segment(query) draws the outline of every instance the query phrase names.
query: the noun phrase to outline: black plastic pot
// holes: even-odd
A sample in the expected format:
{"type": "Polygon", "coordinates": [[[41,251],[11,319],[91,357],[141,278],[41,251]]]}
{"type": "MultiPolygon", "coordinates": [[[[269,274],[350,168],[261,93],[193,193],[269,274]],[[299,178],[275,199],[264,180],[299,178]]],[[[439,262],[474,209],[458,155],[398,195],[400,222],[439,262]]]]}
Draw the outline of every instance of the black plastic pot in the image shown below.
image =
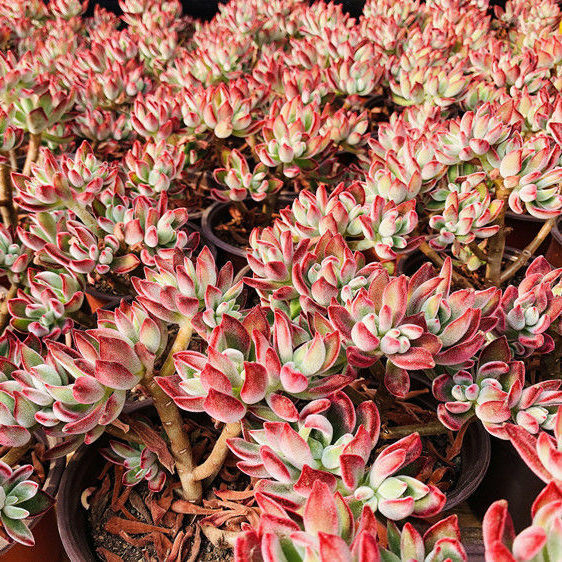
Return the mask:
{"type": "MultiPolygon", "coordinates": [[[[236,270],[243,268],[246,264],[246,249],[229,243],[218,237],[214,231],[216,225],[222,220],[228,220],[231,203],[216,202],[204,211],[201,221],[201,231],[203,236],[217,247],[219,258],[219,263],[232,262],[236,270]]],[[[296,194],[288,194],[282,193],[278,200],[280,209],[291,203],[296,194]]]]}
{"type": "MultiPolygon", "coordinates": [[[[57,499],[57,527],[66,554],[72,562],[97,562],[99,559],[91,545],[88,530],[87,514],[81,503],[81,497],[82,491],[92,485],[96,480],[100,472],[100,465],[105,462],[98,449],[108,445],[109,437],[105,435],[92,445],[82,445],[72,456],[67,465],[61,480],[57,499]]],[[[130,414],[147,410],[143,414],[147,413],[152,406],[152,400],[141,401],[128,403],[123,411],[130,414]]]]}
{"type": "MultiPolygon", "coordinates": [[[[450,510],[467,500],[477,489],[485,477],[491,459],[491,443],[489,434],[479,422],[473,422],[467,429],[463,441],[461,451],[461,465],[460,474],[454,487],[446,493],[447,499],[444,511],[450,510]]],[[[430,380],[422,374],[413,371],[410,375],[412,389],[430,388],[430,380]]],[[[414,401],[428,408],[436,410],[438,402],[430,392],[416,396],[414,401]]]]}
{"type": "Polygon", "coordinates": [[[516,532],[520,532],[531,524],[531,506],[536,497],[545,485],[527,466],[510,442],[493,437],[490,466],[482,483],[469,502],[478,517],[482,518],[490,505],[495,501],[501,499],[506,499],[509,504],[509,511],[512,517],[516,532]]]}
{"type": "Polygon", "coordinates": [[[562,234],[560,229],[562,226],[562,221],[559,217],[551,232],[550,243],[547,251],[545,256],[549,263],[555,267],[562,267],[562,234]]]}
{"type": "MultiPolygon", "coordinates": [[[[9,543],[0,537],[0,559],[5,560],[18,560],[18,562],[23,562],[27,560],[38,560],[38,552],[51,548],[56,549],[57,547],[50,544],[57,541],[56,537],[51,539],[45,532],[43,537],[36,536],[36,545],[32,548],[23,546],[16,543],[9,543]],[[48,544],[39,544],[45,542],[48,544]]],[[[49,461],[47,476],[42,489],[51,496],[55,497],[59,488],[65,467],[66,461],[65,457],[49,461]]],[[[49,511],[33,519],[29,526],[32,531],[37,528],[43,526],[44,520],[52,515],[51,512],[54,508],[49,511]]],[[[42,432],[37,435],[38,439],[48,446],[47,440],[42,432]]]]}
{"type": "MultiPolygon", "coordinates": [[[[520,215],[507,210],[505,217],[505,225],[511,229],[508,233],[506,240],[507,245],[518,250],[523,250],[535,238],[545,221],[527,214],[520,215]]],[[[544,255],[548,249],[550,237],[547,237],[539,247],[536,252],[537,255],[544,255]]]]}

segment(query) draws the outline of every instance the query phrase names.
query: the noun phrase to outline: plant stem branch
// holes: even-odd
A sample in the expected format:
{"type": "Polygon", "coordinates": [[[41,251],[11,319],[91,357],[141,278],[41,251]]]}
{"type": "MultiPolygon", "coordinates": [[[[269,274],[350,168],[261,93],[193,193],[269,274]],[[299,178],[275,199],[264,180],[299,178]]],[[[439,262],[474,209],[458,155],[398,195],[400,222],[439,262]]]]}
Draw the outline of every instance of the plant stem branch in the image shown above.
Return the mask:
{"type": "Polygon", "coordinates": [[[0,164],[0,212],[4,226],[9,227],[16,227],[17,223],[17,217],[13,203],[13,195],[12,184],[10,176],[10,167],[6,164],[0,164]]]}
{"type": "MultiPolygon", "coordinates": [[[[163,391],[153,378],[153,372],[146,374],[143,380],[144,385],[151,396],[163,427],[168,437],[175,464],[181,484],[184,498],[189,501],[199,502],[202,497],[202,487],[200,482],[193,480],[192,475],[194,464],[192,450],[189,435],[185,432],[181,415],[173,400],[163,391]]],[[[160,376],[166,377],[172,375],[175,371],[173,360],[173,355],[178,351],[185,349],[189,343],[192,333],[192,323],[188,320],[181,324],[178,333],[166,360],[160,372],[160,376]]]]}
{"type": "Polygon", "coordinates": [[[0,310],[0,335],[3,334],[6,327],[9,321],[10,317],[8,307],[8,301],[16,296],[18,287],[17,283],[13,282],[3,300],[0,310]]]}
{"type": "Polygon", "coordinates": [[[12,171],[17,171],[17,164],[16,153],[14,149],[13,149],[9,151],[9,158],[10,166],[12,171]]]}
{"type": "Polygon", "coordinates": [[[0,461],[5,463],[12,467],[23,457],[32,446],[31,439],[30,442],[22,446],[18,447],[12,447],[0,460],[0,461]]]}
{"type": "Polygon", "coordinates": [[[108,434],[121,440],[133,443],[139,444],[143,444],[142,438],[141,440],[132,429],[130,432],[125,432],[121,429],[115,426],[110,424],[110,425],[106,426],[105,430],[108,434]]]}
{"type": "Polygon", "coordinates": [[[443,434],[447,433],[449,431],[439,421],[433,422],[416,424],[393,427],[388,427],[382,430],[380,436],[384,440],[391,440],[403,438],[413,433],[417,433],[421,436],[429,436],[443,434]]]}
{"type": "Polygon", "coordinates": [[[470,250],[475,254],[478,259],[484,262],[488,262],[488,256],[478,245],[476,241],[472,241],[469,245],[470,250]]]}
{"type": "Polygon", "coordinates": [[[23,175],[29,175],[31,170],[31,166],[37,159],[41,142],[42,133],[38,133],[36,134],[30,134],[28,148],[23,170],[23,175]]]}
{"type": "Polygon", "coordinates": [[[160,376],[166,377],[174,374],[175,370],[173,359],[173,357],[176,352],[186,350],[192,335],[192,328],[190,320],[180,324],[176,338],[164,363],[160,371],[160,376]]]}
{"type": "MultiPolygon", "coordinates": [[[[429,258],[438,266],[441,267],[444,262],[443,258],[424,241],[419,247],[422,252],[429,258]]],[[[474,288],[472,284],[464,277],[456,271],[453,266],[452,273],[452,277],[454,282],[459,286],[466,288],[474,288]]]]}
{"type": "Polygon", "coordinates": [[[533,254],[540,246],[556,223],[557,218],[551,218],[546,221],[532,242],[527,245],[514,262],[509,265],[501,274],[500,279],[500,283],[503,283],[510,279],[523,267],[524,267],[533,254]]]}
{"type": "Polygon", "coordinates": [[[507,204],[507,200],[511,192],[503,186],[503,181],[497,179],[496,199],[502,201],[503,205],[497,220],[497,224],[499,225],[499,229],[497,233],[489,239],[488,248],[488,257],[486,271],[486,281],[492,285],[499,286],[501,282],[500,279],[502,262],[505,249],[506,232],[505,225],[505,216],[507,204]]]}
{"type": "Polygon", "coordinates": [[[145,387],[152,397],[162,425],[167,435],[175,462],[175,466],[180,480],[184,499],[188,501],[199,502],[202,497],[202,487],[200,482],[193,480],[192,475],[194,464],[192,450],[189,436],[184,429],[181,414],[173,401],[160,387],[150,373],[143,380],[145,387]]]}
{"type": "Polygon", "coordinates": [[[198,482],[207,478],[216,476],[223,464],[228,453],[228,447],[226,441],[231,438],[237,437],[241,432],[242,428],[240,422],[226,423],[220,435],[207,459],[200,465],[195,468],[192,473],[192,478],[198,482]]]}

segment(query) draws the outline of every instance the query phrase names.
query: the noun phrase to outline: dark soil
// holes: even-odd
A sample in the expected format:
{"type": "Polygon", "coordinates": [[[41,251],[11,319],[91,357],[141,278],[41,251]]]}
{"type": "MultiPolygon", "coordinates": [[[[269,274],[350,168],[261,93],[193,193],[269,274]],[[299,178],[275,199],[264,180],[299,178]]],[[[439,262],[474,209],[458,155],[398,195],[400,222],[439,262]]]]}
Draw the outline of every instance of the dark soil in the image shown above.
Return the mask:
{"type": "Polygon", "coordinates": [[[218,217],[219,221],[213,227],[214,234],[223,241],[233,246],[244,249],[249,246],[249,238],[250,234],[255,227],[263,227],[268,226],[273,223],[276,214],[271,215],[265,214],[256,208],[248,209],[248,212],[243,212],[232,204],[223,215],[218,217]]]}

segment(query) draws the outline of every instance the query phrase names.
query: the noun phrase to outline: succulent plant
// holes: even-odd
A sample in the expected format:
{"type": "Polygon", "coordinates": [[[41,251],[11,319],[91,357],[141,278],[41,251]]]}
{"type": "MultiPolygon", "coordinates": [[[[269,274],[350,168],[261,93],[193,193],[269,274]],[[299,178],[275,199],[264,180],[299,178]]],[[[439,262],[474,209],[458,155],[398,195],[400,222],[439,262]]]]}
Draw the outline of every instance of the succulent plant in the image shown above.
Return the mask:
{"type": "Polygon", "coordinates": [[[441,375],[433,381],[433,392],[436,398],[442,402],[437,409],[439,418],[445,426],[453,430],[459,430],[461,426],[475,415],[488,431],[497,437],[509,439],[504,426],[508,423],[514,423],[535,434],[541,429],[552,429],[557,408],[562,402],[562,394],[559,390],[560,382],[555,380],[540,382],[525,388],[525,369],[523,361],[513,361],[506,338],[502,337],[493,341],[483,348],[478,357],[478,361],[474,368],[474,373],[467,371],[441,375]]]}
{"type": "Polygon", "coordinates": [[[166,192],[162,192],[156,202],[144,196],[136,196],[132,203],[125,199],[108,197],[105,203],[104,216],[98,217],[98,223],[104,231],[125,243],[130,250],[137,251],[143,264],[150,266],[155,266],[155,256],[159,255],[163,257],[174,255],[179,249],[188,252],[194,249],[199,244],[199,233],[195,232],[189,234],[184,228],[188,220],[188,214],[185,208],[168,209],[168,200],[166,192]]]}
{"type": "Polygon", "coordinates": [[[491,223],[495,222],[503,207],[503,201],[497,199],[492,201],[488,191],[474,190],[459,194],[455,191],[451,191],[447,196],[442,214],[433,215],[430,219],[429,224],[431,228],[438,232],[438,235],[430,240],[430,244],[434,249],[443,250],[452,244],[458,245],[460,244],[467,245],[478,239],[488,238],[497,233],[500,227],[491,223]]]}
{"type": "Polygon", "coordinates": [[[268,196],[278,192],[283,187],[283,181],[275,178],[268,178],[268,170],[266,166],[260,162],[251,170],[246,158],[237,150],[233,149],[224,159],[225,168],[221,168],[215,169],[213,174],[216,181],[225,186],[225,189],[213,188],[212,193],[213,197],[220,201],[242,201],[249,196],[256,201],[262,201],[268,196]]]}
{"type": "Polygon", "coordinates": [[[8,300],[8,309],[11,315],[10,325],[16,330],[23,332],[29,332],[40,338],[58,339],[59,335],[68,333],[74,325],[71,314],[81,308],[84,297],[83,288],[79,279],[73,275],[59,274],[49,271],[38,271],[30,268],[27,273],[28,292],[19,289],[16,297],[8,300]]]}
{"type": "Polygon", "coordinates": [[[164,487],[166,480],[166,474],[159,464],[157,455],[147,447],[145,445],[132,443],[130,444],[111,440],[108,448],[100,450],[105,459],[116,464],[124,466],[125,470],[122,477],[123,484],[127,486],[133,486],[144,480],[148,482],[148,487],[151,492],[160,492],[164,487]]]}
{"type": "Polygon", "coordinates": [[[543,490],[535,500],[531,508],[532,525],[515,535],[512,519],[508,512],[508,502],[504,500],[499,500],[493,503],[486,512],[483,522],[483,533],[487,559],[494,560],[504,560],[508,562],[533,562],[558,556],[561,547],[562,505],[562,491],[557,483],[552,482],[543,490]]]}
{"type": "Polygon", "coordinates": [[[117,180],[117,170],[105,162],[101,162],[96,159],[89,144],[84,142],[77,151],[73,159],[66,155],[58,162],[53,153],[47,149],[42,149],[41,164],[32,164],[30,177],[19,174],[13,173],[12,177],[17,189],[16,202],[25,209],[34,212],[67,208],[77,211],[77,206],[85,206],[92,202],[95,196],[105,188],[111,188],[117,180]]]}
{"type": "Polygon", "coordinates": [[[30,479],[34,471],[33,465],[23,465],[15,469],[0,461],[0,519],[3,529],[12,540],[27,546],[33,546],[35,541],[28,525],[28,519],[39,516],[53,505],[54,499],[40,489],[37,482],[30,479]]]}
{"type": "Polygon", "coordinates": [[[259,417],[273,416],[291,420],[297,416],[297,410],[289,396],[306,399],[326,396],[345,385],[354,378],[354,373],[343,366],[340,355],[340,342],[338,334],[334,332],[323,336],[319,332],[312,335],[292,322],[280,310],[275,313],[272,327],[263,313],[257,307],[241,321],[224,314],[220,323],[212,332],[208,340],[209,345],[207,354],[191,351],[181,351],[174,355],[177,374],[173,377],[161,377],[157,379],[165,392],[172,397],[179,407],[189,411],[204,411],[216,419],[227,423],[240,420],[249,410],[259,417]]]}
{"type": "Polygon", "coordinates": [[[494,332],[499,335],[505,335],[509,343],[516,355],[527,356],[534,352],[545,353],[549,352],[555,347],[552,337],[546,332],[549,327],[562,314],[562,296],[553,294],[553,287],[562,273],[562,269],[553,269],[543,257],[537,257],[529,266],[526,272],[525,277],[517,287],[510,285],[504,291],[496,314],[498,321],[494,332]]]}
{"type": "Polygon", "coordinates": [[[332,492],[327,484],[321,481],[315,481],[302,512],[300,521],[289,509],[257,492],[256,499],[262,512],[259,527],[246,530],[236,541],[235,550],[235,562],[271,562],[290,559],[296,562],[303,562],[311,557],[320,562],[327,562],[337,556],[341,559],[356,562],[379,561],[379,555],[376,537],[376,521],[369,508],[365,508],[359,521],[355,521],[341,494],[332,492]]]}
{"type": "Polygon", "coordinates": [[[263,494],[293,508],[300,506],[311,493],[315,481],[327,484],[331,493],[340,493],[351,507],[355,504],[366,506],[390,519],[399,520],[414,514],[423,517],[435,515],[443,508],[445,497],[436,487],[425,485],[411,476],[400,474],[400,470],[415,460],[421,452],[421,441],[417,433],[402,439],[382,450],[368,469],[367,464],[378,439],[380,424],[378,411],[372,402],[364,402],[355,409],[350,399],[340,391],[327,400],[320,400],[309,403],[300,414],[297,422],[292,425],[287,422],[266,422],[262,429],[247,431],[248,441],[238,438],[229,441],[229,446],[243,460],[236,466],[249,475],[260,478],[256,488],[263,494]]]}
{"type": "Polygon", "coordinates": [[[131,149],[126,154],[123,160],[125,170],[127,174],[126,186],[134,192],[149,197],[153,197],[162,192],[174,192],[179,191],[177,183],[181,176],[185,162],[185,154],[181,147],[168,144],[163,139],[158,142],[147,141],[143,144],[135,140],[131,149]]]}
{"type": "Polygon", "coordinates": [[[238,310],[236,301],[242,290],[242,282],[233,283],[233,268],[230,262],[218,272],[213,257],[208,247],[204,247],[195,261],[183,256],[180,251],[166,258],[155,256],[156,269],[145,268],[145,279],[133,278],[133,284],[138,295],[137,300],[156,317],[166,322],[179,324],[188,319],[201,328],[206,325],[210,330],[220,323],[220,318],[225,314],[236,315],[238,310]]]}
{"type": "Polygon", "coordinates": [[[135,131],[144,138],[154,138],[157,140],[167,139],[180,128],[180,124],[181,112],[179,104],[172,96],[166,96],[162,94],[151,94],[146,96],[139,95],[135,100],[131,117],[131,124],[135,131]]]}
{"type": "Polygon", "coordinates": [[[0,223],[0,275],[7,276],[9,280],[21,280],[32,258],[31,254],[27,248],[12,234],[12,230],[0,223]]]}
{"type": "Polygon", "coordinates": [[[282,104],[281,100],[277,100],[272,104],[269,117],[263,125],[262,132],[265,142],[255,147],[260,160],[267,166],[272,167],[282,166],[283,174],[289,178],[293,178],[303,171],[314,170],[318,165],[317,160],[326,149],[331,141],[329,135],[320,133],[321,125],[320,114],[313,105],[304,106],[300,98],[295,98],[282,104]]]}

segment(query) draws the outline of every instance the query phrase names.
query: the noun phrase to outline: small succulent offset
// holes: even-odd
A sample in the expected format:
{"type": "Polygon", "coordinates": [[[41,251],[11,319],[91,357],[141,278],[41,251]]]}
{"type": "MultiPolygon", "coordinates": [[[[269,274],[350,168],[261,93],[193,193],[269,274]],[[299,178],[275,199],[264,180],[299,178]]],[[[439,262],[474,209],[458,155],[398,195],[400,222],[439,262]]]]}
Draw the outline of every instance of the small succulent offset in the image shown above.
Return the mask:
{"type": "Polygon", "coordinates": [[[217,182],[225,186],[224,189],[213,188],[212,193],[213,197],[220,201],[243,201],[249,196],[255,201],[262,201],[267,197],[279,191],[283,185],[283,181],[276,178],[268,178],[268,168],[260,161],[252,171],[246,159],[238,150],[234,149],[224,159],[225,168],[215,169],[213,174],[217,182]]]}
{"type": "Polygon", "coordinates": [[[28,526],[30,518],[36,517],[42,514],[54,504],[54,499],[40,489],[38,483],[30,479],[35,469],[30,465],[24,465],[14,469],[0,461],[0,519],[3,529],[12,540],[27,546],[33,546],[35,541],[28,526]]]}
{"type": "Polygon", "coordinates": [[[100,451],[104,458],[116,464],[124,466],[125,470],[122,477],[123,484],[127,486],[133,486],[139,483],[143,480],[147,481],[150,492],[158,492],[162,490],[166,481],[166,474],[159,464],[158,458],[156,454],[144,445],[135,443],[127,444],[112,440],[110,440],[110,447],[100,451]]]}

